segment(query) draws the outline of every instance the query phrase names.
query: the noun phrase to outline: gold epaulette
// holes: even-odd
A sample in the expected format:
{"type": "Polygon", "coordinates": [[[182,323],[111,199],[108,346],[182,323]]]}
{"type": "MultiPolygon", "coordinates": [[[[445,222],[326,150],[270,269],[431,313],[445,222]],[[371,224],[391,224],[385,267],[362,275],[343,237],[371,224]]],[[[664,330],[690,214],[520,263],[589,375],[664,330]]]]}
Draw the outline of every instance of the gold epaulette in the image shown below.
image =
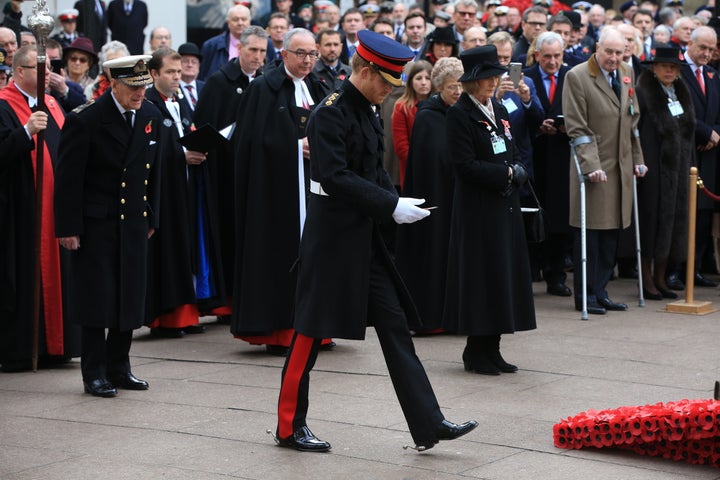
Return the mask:
{"type": "Polygon", "coordinates": [[[91,105],[95,103],[95,99],[89,101],[84,104],[79,106],[72,110],[72,112],[77,114],[81,112],[85,109],[91,105]]]}
{"type": "Polygon", "coordinates": [[[342,92],[335,92],[333,93],[327,97],[325,102],[324,105],[327,106],[332,106],[336,101],[342,94],[342,92]]]}

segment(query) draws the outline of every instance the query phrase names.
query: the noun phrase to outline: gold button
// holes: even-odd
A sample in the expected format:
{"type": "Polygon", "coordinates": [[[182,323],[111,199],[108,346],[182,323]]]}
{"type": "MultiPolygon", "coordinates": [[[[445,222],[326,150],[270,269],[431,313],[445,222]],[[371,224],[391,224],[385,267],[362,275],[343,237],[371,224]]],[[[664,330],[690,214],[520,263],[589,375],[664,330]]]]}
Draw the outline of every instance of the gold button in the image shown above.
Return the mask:
{"type": "Polygon", "coordinates": [[[150,169],[150,167],[151,167],[149,163],[146,164],[146,169],[150,169]]]}
{"type": "Polygon", "coordinates": [[[121,220],[124,220],[125,216],[124,218],[124,214],[121,214],[120,217],[121,220]]]}
{"type": "Polygon", "coordinates": [[[147,201],[147,196],[143,196],[143,200],[146,201],[147,201]]]}
{"type": "Polygon", "coordinates": [[[120,201],[120,203],[124,205],[126,202],[124,198],[123,197],[120,201]]]}
{"type": "Polygon", "coordinates": [[[147,178],[144,182],[145,185],[148,185],[148,181],[147,178]]]}
{"type": "Polygon", "coordinates": [[[147,217],[147,212],[143,212],[143,216],[146,217],[147,217]]]}
{"type": "Polygon", "coordinates": [[[126,187],[126,183],[124,182],[122,182],[121,185],[122,188],[125,188],[126,187]]]}
{"type": "Polygon", "coordinates": [[[123,168],[123,172],[126,172],[127,170],[127,168],[123,168]]]}

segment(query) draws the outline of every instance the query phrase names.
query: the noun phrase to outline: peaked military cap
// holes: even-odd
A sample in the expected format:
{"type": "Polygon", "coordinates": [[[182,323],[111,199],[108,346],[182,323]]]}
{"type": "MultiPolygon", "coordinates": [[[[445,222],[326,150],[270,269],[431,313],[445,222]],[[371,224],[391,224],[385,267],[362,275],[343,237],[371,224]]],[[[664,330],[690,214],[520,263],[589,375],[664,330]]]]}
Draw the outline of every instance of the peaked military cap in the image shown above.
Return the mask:
{"type": "Polygon", "coordinates": [[[359,41],[359,45],[356,51],[357,54],[376,68],[378,72],[386,81],[395,86],[402,86],[402,78],[403,66],[414,58],[412,51],[407,47],[383,35],[367,30],[362,30],[357,33],[359,41]]]}
{"type": "Polygon", "coordinates": [[[148,69],[147,63],[152,57],[149,55],[132,55],[122,57],[104,62],[103,67],[109,69],[112,78],[117,79],[128,86],[135,87],[152,85],[153,81],[148,69]]]}

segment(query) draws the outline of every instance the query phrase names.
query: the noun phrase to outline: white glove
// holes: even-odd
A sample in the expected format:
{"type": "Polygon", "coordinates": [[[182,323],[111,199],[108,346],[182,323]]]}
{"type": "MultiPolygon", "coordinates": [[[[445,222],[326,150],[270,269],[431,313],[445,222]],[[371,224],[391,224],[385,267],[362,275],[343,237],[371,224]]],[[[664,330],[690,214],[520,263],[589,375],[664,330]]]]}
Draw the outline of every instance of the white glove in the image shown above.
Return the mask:
{"type": "Polygon", "coordinates": [[[392,216],[396,223],[400,224],[409,223],[413,223],[430,215],[430,211],[415,206],[425,203],[425,199],[419,199],[407,197],[399,197],[398,202],[392,216]]]}

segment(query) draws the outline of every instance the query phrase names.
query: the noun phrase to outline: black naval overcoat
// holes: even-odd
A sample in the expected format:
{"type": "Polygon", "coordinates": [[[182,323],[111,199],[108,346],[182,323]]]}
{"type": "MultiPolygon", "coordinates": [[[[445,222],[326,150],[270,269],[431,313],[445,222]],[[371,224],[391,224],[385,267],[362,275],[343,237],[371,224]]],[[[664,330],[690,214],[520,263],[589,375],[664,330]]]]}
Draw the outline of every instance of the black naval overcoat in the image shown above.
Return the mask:
{"type": "Polygon", "coordinates": [[[66,318],[83,326],[98,328],[115,328],[124,331],[142,327],[145,314],[146,278],[148,231],[159,226],[159,129],[162,119],[156,107],[146,100],[136,112],[133,132],[129,129],[108,90],[96,101],[78,108],[67,116],[60,140],[59,157],[55,174],[55,224],[57,237],[80,236],[80,248],[66,255],[63,262],[66,318]]]}
{"type": "Polygon", "coordinates": [[[381,232],[382,224],[395,225],[392,216],[399,197],[383,165],[384,146],[382,126],[367,100],[348,79],[341,88],[322,102],[311,115],[308,127],[308,136],[311,148],[311,178],[321,184],[326,196],[311,193],[299,258],[294,329],[300,333],[314,338],[331,338],[364,339],[366,327],[373,324],[368,317],[369,283],[373,254],[381,256],[391,275],[410,327],[420,325],[417,312],[409,293],[396,269],[381,232]],[[314,128],[318,124],[324,128],[314,128]]]}
{"type": "MultiPolygon", "coordinates": [[[[295,105],[293,81],[286,75],[284,64],[280,63],[249,85],[241,100],[234,137],[235,147],[235,245],[236,249],[231,332],[236,335],[262,335],[276,330],[292,328],[291,318],[295,277],[290,271],[297,257],[300,238],[298,159],[299,120],[290,107],[295,105]]],[[[319,102],[330,91],[311,73],[304,79],[314,102],[319,102]]],[[[305,160],[304,175],[308,176],[308,166],[305,160]]]]}
{"type": "Polygon", "coordinates": [[[509,197],[502,194],[508,184],[508,165],[520,161],[519,153],[513,144],[508,115],[506,108],[493,100],[493,106],[497,124],[496,128],[471,100],[466,92],[448,111],[446,125],[449,154],[454,166],[455,186],[449,250],[446,298],[443,328],[464,335],[497,335],[536,328],[530,267],[519,196],[516,188],[509,197]],[[502,153],[494,153],[491,141],[493,135],[503,138],[507,150],[502,153]]]}

